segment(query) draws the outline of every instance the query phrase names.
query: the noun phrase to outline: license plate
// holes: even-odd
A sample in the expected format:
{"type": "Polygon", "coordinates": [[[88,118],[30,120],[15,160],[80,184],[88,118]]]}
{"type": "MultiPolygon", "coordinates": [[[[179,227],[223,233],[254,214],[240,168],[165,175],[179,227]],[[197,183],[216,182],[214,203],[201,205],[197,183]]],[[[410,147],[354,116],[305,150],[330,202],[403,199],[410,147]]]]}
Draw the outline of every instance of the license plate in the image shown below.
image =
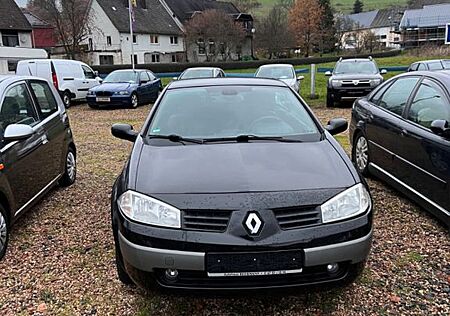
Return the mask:
{"type": "Polygon", "coordinates": [[[208,276],[214,277],[239,276],[243,277],[248,276],[258,276],[279,275],[297,273],[301,273],[303,266],[303,259],[304,255],[302,250],[286,250],[281,251],[261,252],[256,252],[216,253],[207,253],[206,258],[206,269],[208,276]]]}
{"type": "Polygon", "coordinates": [[[110,102],[110,98],[108,97],[97,97],[96,100],[98,102],[110,102]]]}

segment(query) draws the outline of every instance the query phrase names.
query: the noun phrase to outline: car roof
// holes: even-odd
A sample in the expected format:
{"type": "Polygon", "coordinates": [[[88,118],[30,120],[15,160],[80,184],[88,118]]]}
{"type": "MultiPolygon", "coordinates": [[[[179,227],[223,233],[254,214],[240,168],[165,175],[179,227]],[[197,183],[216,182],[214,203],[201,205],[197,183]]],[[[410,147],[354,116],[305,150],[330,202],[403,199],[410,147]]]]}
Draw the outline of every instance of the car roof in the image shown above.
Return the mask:
{"type": "Polygon", "coordinates": [[[193,70],[198,70],[196,69],[201,70],[218,70],[221,68],[215,67],[190,67],[192,68],[188,68],[184,71],[193,70]]]}
{"type": "Polygon", "coordinates": [[[291,64],[267,64],[265,65],[260,66],[260,68],[264,68],[277,67],[288,67],[290,68],[294,66],[291,64]]]}
{"type": "Polygon", "coordinates": [[[135,70],[131,69],[119,69],[112,72],[127,72],[131,71],[138,72],[149,71],[151,70],[143,69],[133,69],[135,70]]]}
{"type": "Polygon", "coordinates": [[[375,61],[373,59],[365,58],[351,58],[347,59],[344,59],[337,62],[351,62],[366,61],[373,61],[371,62],[375,61]]]}
{"type": "Polygon", "coordinates": [[[195,79],[175,81],[170,83],[167,88],[168,89],[186,88],[195,87],[220,86],[242,85],[243,86],[264,86],[283,87],[287,87],[284,83],[278,80],[273,79],[257,78],[205,78],[201,79],[195,79]]]}
{"type": "Polygon", "coordinates": [[[437,62],[446,61],[446,59],[433,59],[431,60],[425,60],[414,62],[414,64],[419,63],[430,63],[437,62]]]}
{"type": "Polygon", "coordinates": [[[441,70],[437,71],[417,71],[400,74],[394,78],[408,77],[413,76],[424,76],[432,78],[437,80],[447,87],[446,88],[450,93],[450,71],[448,70],[441,70]]]}

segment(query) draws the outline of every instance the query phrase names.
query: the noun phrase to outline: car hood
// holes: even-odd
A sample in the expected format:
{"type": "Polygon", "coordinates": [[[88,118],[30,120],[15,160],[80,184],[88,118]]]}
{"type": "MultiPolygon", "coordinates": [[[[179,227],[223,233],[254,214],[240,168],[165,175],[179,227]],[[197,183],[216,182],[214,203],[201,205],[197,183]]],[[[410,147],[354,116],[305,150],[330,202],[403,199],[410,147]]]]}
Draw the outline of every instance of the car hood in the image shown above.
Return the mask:
{"type": "Polygon", "coordinates": [[[102,83],[102,84],[95,87],[90,90],[93,91],[114,91],[112,92],[118,91],[122,91],[127,90],[131,87],[135,86],[135,84],[125,83],[102,83]]]}
{"type": "Polygon", "coordinates": [[[382,79],[383,77],[379,74],[345,74],[337,75],[333,74],[332,79],[335,80],[355,80],[374,79],[382,79]]]}
{"type": "Polygon", "coordinates": [[[145,194],[170,193],[221,193],[287,191],[312,189],[345,188],[354,185],[355,181],[345,161],[327,139],[319,142],[311,143],[276,143],[272,142],[234,143],[178,146],[161,146],[143,145],[137,169],[129,172],[136,172],[136,190],[145,194]]]}

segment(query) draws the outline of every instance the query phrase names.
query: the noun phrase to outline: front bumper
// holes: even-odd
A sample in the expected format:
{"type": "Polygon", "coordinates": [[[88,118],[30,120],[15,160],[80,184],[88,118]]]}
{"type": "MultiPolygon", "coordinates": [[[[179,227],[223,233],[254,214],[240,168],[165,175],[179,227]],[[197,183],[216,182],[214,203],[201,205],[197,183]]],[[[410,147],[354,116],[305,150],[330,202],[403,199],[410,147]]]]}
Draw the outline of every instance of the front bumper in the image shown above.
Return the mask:
{"type": "Polygon", "coordinates": [[[104,106],[129,106],[131,103],[131,99],[129,95],[112,95],[114,96],[109,96],[110,100],[109,102],[97,102],[97,97],[95,96],[87,96],[86,100],[89,105],[104,106]]]}
{"type": "Polygon", "coordinates": [[[328,93],[332,95],[332,96],[335,100],[350,99],[354,99],[365,96],[372,92],[375,88],[376,87],[367,87],[363,88],[328,88],[328,93]]]}

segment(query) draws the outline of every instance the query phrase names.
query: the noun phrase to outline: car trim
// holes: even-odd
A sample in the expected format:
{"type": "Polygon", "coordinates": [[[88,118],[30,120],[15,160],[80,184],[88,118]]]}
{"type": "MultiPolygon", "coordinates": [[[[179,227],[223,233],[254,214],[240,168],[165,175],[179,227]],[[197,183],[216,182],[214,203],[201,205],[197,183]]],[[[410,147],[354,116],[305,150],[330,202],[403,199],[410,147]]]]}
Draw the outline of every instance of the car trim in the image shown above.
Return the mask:
{"type": "Polygon", "coordinates": [[[18,143],[18,141],[15,141],[11,142],[6,145],[2,148],[1,147],[0,152],[1,154],[5,153],[5,152],[16,144],[18,143]]]}
{"type": "Polygon", "coordinates": [[[32,203],[43,193],[52,186],[55,182],[59,180],[62,175],[63,174],[59,174],[58,176],[51,181],[42,189],[33,197],[18,210],[15,213],[14,217],[16,217],[32,203]]]}
{"type": "Polygon", "coordinates": [[[371,162],[369,165],[376,169],[393,180],[421,198],[448,216],[450,216],[450,212],[445,209],[433,201],[416,190],[405,183],[388,172],[382,168],[375,164],[371,162]]]}
{"type": "Polygon", "coordinates": [[[448,183],[444,180],[443,180],[424,169],[418,166],[404,158],[394,153],[380,145],[370,140],[369,142],[374,145],[385,151],[391,155],[395,158],[397,158],[417,169],[421,171],[431,177],[445,185],[448,183]]]}

